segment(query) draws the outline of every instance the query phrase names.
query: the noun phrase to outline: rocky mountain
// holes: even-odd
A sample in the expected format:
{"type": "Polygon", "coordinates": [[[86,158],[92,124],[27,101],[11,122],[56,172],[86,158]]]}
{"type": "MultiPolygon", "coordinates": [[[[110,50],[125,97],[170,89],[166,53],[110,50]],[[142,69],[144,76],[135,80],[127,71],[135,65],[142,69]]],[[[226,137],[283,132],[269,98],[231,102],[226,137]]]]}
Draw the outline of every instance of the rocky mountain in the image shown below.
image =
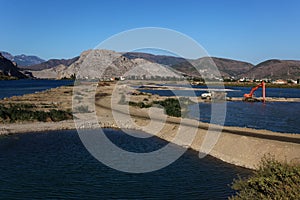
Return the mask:
{"type": "Polygon", "coordinates": [[[20,68],[32,65],[39,64],[43,62],[45,62],[46,61],[36,56],[31,56],[25,55],[23,54],[14,56],[11,54],[7,52],[1,51],[0,53],[6,58],[12,61],[13,62],[17,63],[18,67],[20,67],[20,68]]]}
{"type": "Polygon", "coordinates": [[[174,70],[166,66],[143,59],[139,58],[134,58],[130,59],[117,52],[108,50],[89,50],[82,53],[78,59],[69,66],[62,65],[52,68],[35,72],[32,71],[33,75],[39,78],[44,77],[42,78],[49,77],[53,78],[56,76],[57,79],[64,78],[68,78],[75,74],[79,78],[100,78],[107,79],[113,77],[123,76],[148,77],[154,76],[169,77],[179,77],[178,73],[174,70]]]}
{"type": "Polygon", "coordinates": [[[0,79],[18,79],[27,78],[27,76],[20,72],[16,65],[11,61],[7,59],[0,53],[0,79]]]}
{"type": "Polygon", "coordinates": [[[252,78],[263,79],[261,78],[280,79],[296,79],[300,78],[300,61],[290,60],[283,60],[271,59],[273,60],[268,60],[261,63],[257,65],[256,66],[245,73],[242,74],[242,76],[252,78]]]}
{"type": "Polygon", "coordinates": [[[78,56],[71,59],[52,59],[48,60],[48,61],[33,65],[25,67],[27,68],[25,69],[32,70],[37,70],[35,71],[47,69],[54,68],[60,65],[67,66],[65,67],[69,66],[79,59],[79,56],[78,56]]]}
{"type": "MultiPolygon", "coordinates": [[[[33,77],[43,79],[60,79],[66,77],[61,75],[67,68],[65,65],[59,65],[54,67],[42,70],[29,70],[33,77]]],[[[67,76],[68,78],[71,76],[67,76]]]]}

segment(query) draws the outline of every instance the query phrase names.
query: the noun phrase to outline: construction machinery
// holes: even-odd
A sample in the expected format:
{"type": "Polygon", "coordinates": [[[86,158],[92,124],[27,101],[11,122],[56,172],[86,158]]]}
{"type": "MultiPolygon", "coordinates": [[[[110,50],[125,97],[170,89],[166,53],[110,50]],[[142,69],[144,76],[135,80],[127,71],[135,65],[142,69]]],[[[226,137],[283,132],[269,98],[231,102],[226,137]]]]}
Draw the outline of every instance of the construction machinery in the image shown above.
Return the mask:
{"type": "Polygon", "coordinates": [[[257,99],[253,98],[253,95],[256,90],[261,87],[262,87],[262,99],[265,104],[266,93],[265,84],[265,83],[263,80],[260,84],[252,88],[249,94],[244,94],[244,98],[242,99],[245,101],[257,101],[257,99]]]}

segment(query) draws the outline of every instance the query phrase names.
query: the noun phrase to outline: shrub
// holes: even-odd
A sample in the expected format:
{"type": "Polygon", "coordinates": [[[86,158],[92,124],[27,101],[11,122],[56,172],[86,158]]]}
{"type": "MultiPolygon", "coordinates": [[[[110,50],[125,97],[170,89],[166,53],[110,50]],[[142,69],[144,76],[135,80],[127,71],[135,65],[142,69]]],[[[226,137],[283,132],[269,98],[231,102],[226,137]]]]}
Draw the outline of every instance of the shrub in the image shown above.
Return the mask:
{"type": "Polygon", "coordinates": [[[49,116],[48,113],[41,111],[36,111],[36,117],[38,121],[41,121],[46,122],[49,116]]]}
{"type": "Polygon", "coordinates": [[[152,106],[152,104],[146,104],[143,102],[136,102],[138,103],[130,101],[129,100],[129,105],[132,106],[138,107],[141,108],[148,108],[152,106]]]}
{"type": "Polygon", "coordinates": [[[300,165],[293,165],[277,161],[269,155],[263,158],[257,171],[254,172],[253,176],[246,179],[242,179],[240,178],[233,181],[232,188],[237,191],[237,194],[228,199],[236,200],[257,199],[274,199],[272,200],[281,199],[300,199],[300,188],[299,190],[300,182],[300,165]]]}
{"type": "Polygon", "coordinates": [[[181,107],[178,99],[170,98],[168,98],[163,101],[155,101],[152,103],[157,104],[158,104],[164,107],[165,111],[167,115],[177,117],[181,117],[181,107]]]}
{"type": "Polygon", "coordinates": [[[152,103],[136,102],[134,102],[130,101],[129,104],[131,106],[133,106],[141,108],[148,108],[153,106],[151,105],[155,104],[162,105],[160,106],[164,107],[165,113],[170,116],[179,117],[183,116],[182,115],[180,103],[178,99],[172,98],[168,98],[163,101],[153,101],[153,104],[152,103]]]}
{"type": "Polygon", "coordinates": [[[50,110],[49,112],[43,111],[35,111],[29,108],[33,108],[37,107],[35,105],[17,104],[10,104],[9,107],[4,106],[0,104],[0,121],[12,122],[21,121],[36,121],[34,120],[41,121],[46,121],[50,118],[53,121],[60,121],[73,118],[72,114],[68,111],[58,110],[50,110]]]}
{"type": "Polygon", "coordinates": [[[49,113],[51,120],[55,122],[64,120],[68,119],[72,119],[72,114],[62,110],[57,110],[51,109],[49,113]]]}

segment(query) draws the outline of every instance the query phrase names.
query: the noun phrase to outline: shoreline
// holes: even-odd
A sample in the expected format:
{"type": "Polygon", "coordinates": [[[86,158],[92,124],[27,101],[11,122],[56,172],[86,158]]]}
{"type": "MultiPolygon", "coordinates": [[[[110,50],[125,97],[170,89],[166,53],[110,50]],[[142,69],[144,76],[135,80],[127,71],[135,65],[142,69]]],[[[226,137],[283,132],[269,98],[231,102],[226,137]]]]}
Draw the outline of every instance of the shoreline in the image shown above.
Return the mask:
{"type": "MultiPolygon", "coordinates": [[[[255,170],[263,156],[268,154],[275,155],[276,159],[287,162],[298,163],[300,162],[300,135],[294,134],[286,134],[268,131],[266,130],[261,130],[237,127],[231,127],[225,126],[223,129],[218,140],[213,149],[210,152],[206,153],[214,158],[233,165],[253,170],[255,170]],[[281,141],[277,138],[283,137],[291,141],[281,141]],[[270,149],[270,146],[275,148],[277,149],[270,149]],[[245,146],[249,150],[245,151],[245,146]],[[290,156],[285,153],[284,152],[290,153],[290,156]],[[252,146],[256,146],[255,150],[252,146]],[[249,135],[249,133],[255,135],[249,135]],[[292,140],[296,140],[293,143],[292,140]],[[260,148],[262,147],[268,147],[266,148],[260,148]]],[[[41,133],[49,131],[72,130],[77,131],[73,120],[66,120],[68,121],[54,122],[46,122],[11,124],[5,128],[0,128],[0,136],[19,134],[36,133],[41,133]]],[[[203,141],[205,134],[199,132],[204,130],[199,128],[199,129],[192,143],[193,144],[188,144],[183,140],[174,141],[174,134],[169,132],[170,128],[169,126],[167,133],[165,130],[162,135],[152,134],[146,131],[146,133],[185,148],[193,150],[199,153],[201,152],[201,145],[199,146],[203,141]]],[[[144,130],[126,126],[124,122],[124,127],[118,126],[114,123],[105,122],[102,126],[97,127],[94,125],[90,125],[89,127],[81,128],[86,130],[98,128],[105,128],[121,130],[131,130],[144,131],[144,130]]]]}
{"type": "MultiPolygon", "coordinates": [[[[300,134],[280,133],[265,130],[237,127],[226,126],[222,127],[217,125],[210,124],[191,119],[171,117],[164,115],[159,108],[142,108],[129,107],[130,113],[126,113],[129,108],[125,105],[114,105],[114,108],[110,107],[110,103],[114,102],[118,104],[119,99],[111,97],[112,92],[117,86],[113,84],[102,86],[97,88],[97,94],[102,94],[95,97],[95,113],[84,113],[76,114],[75,120],[78,120],[75,125],[74,120],[70,120],[57,122],[42,122],[10,123],[0,124],[0,135],[20,133],[37,132],[68,130],[76,130],[76,126],[81,129],[100,128],[110,128],[139,130],[158,137],[166,141],[171,142],[177,145],[192,149],[198,152],[206,152],[213,157],[228,163],[251,169],[255,169],[264,155],[269,154],[275,155],[276,159],[289,162],[300,162],[300,134]],[[217,138],[211,149],[207,145],[207,139],[215,135],[217,138]],[[90,115],[97,116],[96,121],[90,121],[90,115]],[[181,131],[185,132],[179,137],[175,136],[181,131]],[[118,113],[117,120],[112,112],[118,113]],[[160,126],[160,131],[153,130],[160,126]],[[154,112],[154,116],[150,113],[154,112]]],[[[63,86],[58,88],[52,89],[38,93],[31,94],[10,98],[0,102],[36,102],[36,104],[55,104],[57,108],[64,109],[72,109],[72,95],[73,87],[67,86],[63,86]]],[[[120,91],[127,86],[121,85],[117,91],[120,91]]],[[[133,96],[138,100],[145,97],[141,96],[133,96]]],[[[78,103],[83,100],[79,98],[73,101],[78,103]]]]}

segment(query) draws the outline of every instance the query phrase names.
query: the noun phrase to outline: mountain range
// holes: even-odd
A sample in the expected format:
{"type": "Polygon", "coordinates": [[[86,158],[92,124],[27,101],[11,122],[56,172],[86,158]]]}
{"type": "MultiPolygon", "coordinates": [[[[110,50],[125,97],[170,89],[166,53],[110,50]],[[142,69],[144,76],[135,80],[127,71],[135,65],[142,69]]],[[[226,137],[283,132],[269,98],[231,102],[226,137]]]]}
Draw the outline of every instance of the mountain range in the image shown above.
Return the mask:
{"type": "MultiPolygon", "coordinates": [[[[158,75],[168,77],[176,77],[184,75],[191,76],[204,76],[212,78],[211,75],[217,72],[211,66],[216,65],[220,73],[224,77],[233,77],[236,79],[244,77],[260,79],[264,78],[277,79],[300,79],[300,61],[292,60],[280,60],[274,59],[265,61],[257,65],[241,61],[229,59],[213,57],[204,57],[196,59],[186,59],[177,57],[161,55],[155,55],[147,53],[134,52],[122,53],[109,50],[89,50],[84,52],[79,56],[69,59],[53,59],[43,62],[40,60],[36,59],[35,64],[19,67],[21,71],[31,74],[37,78],[45,78],[58,79],[75,75],[82,77],[96,78],[100,76],[103,77],[124,76],[124,72],[126,76],[142,76],[146,74],[149,76],[154,76],[158,75]],[[193,67],[196,66],[197,70],[193,67]]],[[[6,52],[2,55],[13,61],[17,59],[10,54],[6,52]]],[[[34,56],[29,56],[33,58],[39,58],[34,56]]]]}
{"type": "Polygon", "coordinates": [[[40,63],[25,67],[23,67],[29,70],[33,70],[37,71],[47,69],[49,69],[60,65],[69,66],[73,63],[79,59],[79,56],[69,59],[51,59],[47,61],[40,63]]]}
{"type": "Polygon", "coordinates": [[[16,63],[20,68],[29,66],[39,64],[43,62],[45,62],[46,61],[36,56],[29,56],[24,54],[13,56],[13,55],[9,53],[4,51],[0,51],[0,52],[2,55],[3,56],[9,60],[16,63]]]}
{"type": "Polygon", "coordinates": [[[132,52],[126,53],[123,55],[130,58],[142,58],[154,62],[170,66],[175,69],[181,72],[192,76],[199,73],[195,71],[194,65],[199,69],[205,69],[209,64],[212,60],[218,68],[220,73],[223,77],[233,77],[236,79],[246,77],[253,79],[261,79],[265,78],[274,79],[300,79],[300,61],[294,60],[285,60],[271,59],[260,63],[256,65],[254,65],[248,62],[240,61],[229,59],[213,57],[209,58],[205,57],[197,59],[191,60],[175,57],[170,56],[154,55],[145,53],[132,52]]]}
{"type": "Polygon", "coordinates": [[[133,52],[125,53],[124,56],[130,58],[141,58],[153,62],[169,66],[176,70],[191,76],[194,76],[200,73],[196,71],[195,66],[199,70],[201,70],[201,74],[205,73],[205,69],[209,68],[208,66],[216,65],[220,72],[223,77],[230,77],[232,76],[237,77],[244,72],[248,71],[254,67],[254,65],[250,63],[239,61],[228,59],[212,57],[204,57],[196,59],[187,59],[176,57],[171,56],[155,55],[145,53],[133,52]]]}

